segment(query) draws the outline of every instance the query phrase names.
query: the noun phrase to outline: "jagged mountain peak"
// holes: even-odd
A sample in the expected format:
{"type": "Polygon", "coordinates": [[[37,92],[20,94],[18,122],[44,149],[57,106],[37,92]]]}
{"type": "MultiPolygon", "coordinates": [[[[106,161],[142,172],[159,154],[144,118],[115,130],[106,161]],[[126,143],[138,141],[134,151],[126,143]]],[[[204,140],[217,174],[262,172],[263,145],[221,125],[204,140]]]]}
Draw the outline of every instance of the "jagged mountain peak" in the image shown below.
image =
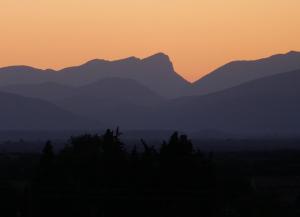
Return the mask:
{"type": "Polygon", "coordinates": [[[157,53],[148,57],[147,57],[141,60],[146,61],[159,61],[163,62],[161,61],[171,62],[169,56],[164,53],[161,52],[157,53]]]}

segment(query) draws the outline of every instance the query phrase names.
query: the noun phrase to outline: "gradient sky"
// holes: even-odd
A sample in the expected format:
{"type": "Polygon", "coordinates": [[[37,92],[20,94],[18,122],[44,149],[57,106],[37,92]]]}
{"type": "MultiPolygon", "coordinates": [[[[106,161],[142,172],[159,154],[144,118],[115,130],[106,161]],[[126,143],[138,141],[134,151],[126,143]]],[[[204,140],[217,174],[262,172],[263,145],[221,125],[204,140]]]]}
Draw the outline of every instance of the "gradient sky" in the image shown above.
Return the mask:
{"type": "Polygon", "coordinates": [[[169,55],[175,66],[176,71],[189,80],[194,80],[229,61],[237,59],[254,59],[264,57],[276,53],[284,53],[290,50],[300,50],[300,0],[294,0],[0,0],[0,66],[24,64],[42,68],[53,68],[58,69],[66,66],[77,65],[91,59],[99,58],[112,60],[130,56],[145,57],[158,52],[164,52],[169,55]]]}

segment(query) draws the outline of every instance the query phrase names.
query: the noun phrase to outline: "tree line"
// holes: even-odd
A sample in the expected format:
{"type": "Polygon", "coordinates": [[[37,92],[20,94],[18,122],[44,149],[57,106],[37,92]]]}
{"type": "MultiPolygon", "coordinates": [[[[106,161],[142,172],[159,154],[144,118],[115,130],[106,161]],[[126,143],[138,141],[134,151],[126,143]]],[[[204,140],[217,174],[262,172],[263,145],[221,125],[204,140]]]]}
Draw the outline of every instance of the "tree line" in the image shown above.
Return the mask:
{"type": "Polygon", "coordinates": [[[177,213],[181,212],[185,213],[187,209],[183,208],[185,203],[189,205],[201,200],[211,203],[208,199],[215,185],[214,167],[211,155],[206,155],[194,147],[186,135],[181,135],[176,131],[168,140],[163,142],[158,148],[149,145],[142,139],[140,145],[129,149],[120,139],[121,134],[118,129],[114,131],[109,129],[102,135],[96,135],[87,134],[72,138],[59,153],[55,153],[49,140],[44,148],[34,181],[34,186],[36,201],[41,210],[48,210],[49,216],[54,214],[63,213],[62,216],[73,215],[69,213],[67,204],[79,203],[77,207],[72,207],[76,210],[76,215],[87,216],[86,210],[93,210],[95,216],[114,216],[119,215],[138,216],[140,212],[147,210],[158,216],[166,211],[173,212],[170,208],[166,209],[160,206],[173,206],[177,213]],[[65,207],[58,205],[53,206],[54,200],[53,196],[58,198],[57,202],[62,198],[66,198],[65,207]],[[60,207],[58,211],[52,207],[60,207]],[[123,211],[117,209],[123,206],[123,211]],[[88,204],[86,200],[92,200],[88,204]]]}
{"type": "Polygon", "coordinates": [[[0,211],[1,216],[36,217],[100,217],[109,216],[135,217],[139,216],[154,217],[209,216],[213,217],[236,216],[250,217],[257,216],[294,216],[294,210],[282,206],[280,200],[273,194],[276,189],[269,194],[259,191],[253,183],[246,168],[229,159],[223,160],[210,153],[203,152],[186,135],[175,132],[158,146],[153,146],[142,140],[134,146],[128,146],[122,140],[122,134],[119,129],[113,130],[108,129],[104,134],[87,134],[69,138],[69,140],[61,150],[57,151],[50,140],[45,144],[41,154],[21,155],[21,158],[6,158],[5,154],[0,168],[5,169],[7,176],[7,186],[3,188],[3,182],[4,178],[0,179],[0,201],[3,206],[0,211]],[[13,173],[11,168],[15,168],[17,176],[13,173]]]}

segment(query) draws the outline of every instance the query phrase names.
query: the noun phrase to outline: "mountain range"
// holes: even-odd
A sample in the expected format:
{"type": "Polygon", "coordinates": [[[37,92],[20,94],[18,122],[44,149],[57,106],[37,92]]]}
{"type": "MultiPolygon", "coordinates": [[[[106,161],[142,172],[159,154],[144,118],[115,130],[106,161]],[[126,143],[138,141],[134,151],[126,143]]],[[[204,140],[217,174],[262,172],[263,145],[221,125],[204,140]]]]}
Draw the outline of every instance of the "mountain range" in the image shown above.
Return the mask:
{"type": "Polygon", "coordinates": [[[115,61],[109,61],[96,59],[79,66],[74,67],[70,67],[57,71],[50,69],[46,70],[42,70],[26,66],[14,66],[2,68],[0,70],[0,86],[7,86],[19,84],[38,84],[48,82],[53,82],[61,85],[78,86],[86,85],[93,82],[106,78],[114,77],[121,78],[133,79],[164,97],[172,98],[185,95],[190,84],[175,72],[172,64],[168,56],[161,53],[159,53],[144,59],[140,59],[133,57],[115,61]]]}
{"type": "Polygon", "coordinates": [[[101,125],[99,122],[82,117],[78,115],[75,115],[70,112],[59,107],[49,102],[41,100],[34,98],[25,97],[9,93],[0,92],[0,100],[1,104],[0,109],[0,130],[47,130],[51,129],[60,130],[65,130],[94,129],[101,125]]]}
{"type": "Polygon", "coordinates": [[[148,130],[152,129],[194,131],[214,130],[233,133],[251,133],[296,134],[300,133],[299,111],[300,107],[300,53],[293,51],[288,53],[275,55],[263,59],[248,61],[236,61],[228,63],[193,83],[189,83],[176,73],[168,55],[159,53],[144,59],[140,59],[133,57],[115,61],[93,60],[79,66],[71,67],[57,71],[49,69],[42,70],[26,66],[15,66],[0,68],[0,129],[53,129],[57,130],[78,129],[99,129],[118,126],[127,129],[148,130]]]}
{"type": "Polygon", "coordinates": [[[300,70],[277,74],[252,81],[218,92],[200,96],[194,96],[184,97],[173,100],[164,106],[160,108],[159,114],[163,114],[159,118],[160,125],[168,127],[172,126],[177,129],[186,130],[195,130],[216,129],[227,132],[251,133],[255,134],[262,133],[268,134],[272,133],[283,134],[296,134],[300,132],[300,70]]]}

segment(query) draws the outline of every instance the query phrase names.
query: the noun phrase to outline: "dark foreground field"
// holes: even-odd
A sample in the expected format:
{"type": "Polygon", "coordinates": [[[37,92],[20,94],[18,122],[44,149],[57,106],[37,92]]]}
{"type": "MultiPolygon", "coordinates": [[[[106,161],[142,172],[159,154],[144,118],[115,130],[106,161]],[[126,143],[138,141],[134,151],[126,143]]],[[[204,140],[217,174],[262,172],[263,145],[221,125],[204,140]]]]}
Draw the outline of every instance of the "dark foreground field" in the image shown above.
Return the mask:
{"type": "MultiPolygon", "coordinates": [[[[227,140],[224,144],[231,145],[231,149],[222,148],[217,149],[201,148],[202,144],[197,141],[193,144],[187,136],[175,133],[166,141],[154,146],[149,142],[141,140],[135,144],[126,145],[121,140],[120,133],[108,130],[102,135],[84,135],[71,138],[65,145],[56,145],[50,142],[40,144],[43,148],[38,152],[32,151],[20,152],[2,151],[0,155],[0,216],[33,217],[55,217],[138,216],[154,217],[165,216],[221,216],[265,217],[270,216],[300,216],[300,151],[296,147],[296,142],[292,140],[273,140],[277,148],[272,150],[270,141],[266,142],[257,140],[252,145],[261,148],[251,149],[251,141],[233,141],[227,140]]],[[[30,145],[30,142],[18,141],[17,145],[30,145]]],[[[36,141],[33,146],[37,146],[36,141]]]]}

